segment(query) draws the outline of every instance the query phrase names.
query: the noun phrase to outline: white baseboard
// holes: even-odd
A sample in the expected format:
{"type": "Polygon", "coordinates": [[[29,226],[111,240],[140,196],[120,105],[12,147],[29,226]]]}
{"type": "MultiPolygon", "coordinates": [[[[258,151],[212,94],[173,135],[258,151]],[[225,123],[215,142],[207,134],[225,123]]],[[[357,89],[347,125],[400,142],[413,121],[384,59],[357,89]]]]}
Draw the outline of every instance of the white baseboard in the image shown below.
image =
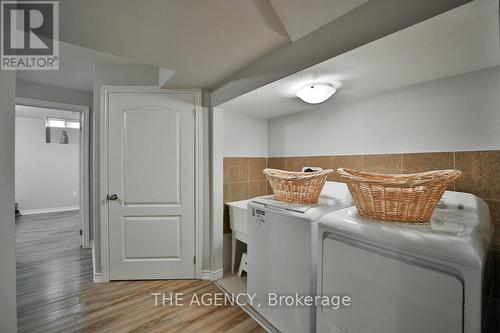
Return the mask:
{"type": "Polygon", "coordinates": [[[92,256],[92,260],[93,276],[93,280],[96,284],[96,275],[101,281],[101,274],[96,272],[96,268],[95,253],[95,245],[93,239],[91,242],[92,256]]]}
{"type": "Polygon", "coordinates": [[[79,206],[69,206],[65,207],[61,207],[47,208],[36,209],[24,210],[20,210],[21,215],[33,215],[37,214],[54,213],[59,212],[72,211],[79,210],[79,206]]]}
{"type": "Polygon", "coordinates": [[[92,255],[93,273],[93,282],[96,283],[102,283],[104,282],[102,278],[102,273],[98,272],[96,272],[95,252],[95,246],[94,241],[91,241],[92,255]]]}
{"type": "Polygon", "coordinates": [[[202,270],[202,276],[201,278],[202,280],[215,281],[222,278],[223,276],[224,270],[222,269],[220,269],[215,271],[207,270],[202,270]]]}
{"type": "MultiPolygon", "coordinates": [[[[202,273],[201,279],[203,280],[214,281],[219,279],[223,277],[223,270],[221,269],[213,272],[209,270],[203,270],[202,273]]],[[[93,272],[93,282],[96,283],[102,283],[104,282],[102,278],[102,273],[97,272],[93,272]]]]}
{"type": "Polygon", "coordinates": [[[93,276],[93,282],[96,283],[101,283],[103,282],[102,277],[102,273],[94,273],[93,276]]]}

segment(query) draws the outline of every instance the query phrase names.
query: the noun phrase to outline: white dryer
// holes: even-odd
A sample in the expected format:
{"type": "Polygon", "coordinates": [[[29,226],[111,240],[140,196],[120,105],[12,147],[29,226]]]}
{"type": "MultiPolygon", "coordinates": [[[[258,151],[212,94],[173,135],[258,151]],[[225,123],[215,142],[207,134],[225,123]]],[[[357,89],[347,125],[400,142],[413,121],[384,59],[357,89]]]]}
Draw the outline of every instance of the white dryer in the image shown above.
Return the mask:
{"type": "Polygon", "coordinates": [[[445,192],[442,199],[444,204],[435,209],[430,223],[421,225],[377,221],[359,216],[355,206],[324,215],[319,222],[318,295],[349,295],[352,304],[336,310],[328,306],[317,307],[317,332],[369,333],[422,333],[444,333],[453,332],[480,333],[484,325],[489,299],[486,295],[491,291],[492,256],[490,250],[493,229],[488,208],[485,202],[472,194],[456,192],[445,192]]]}
{"type": "Polygon", "coordinates": [[[353,205],[352,198],[346,184],[334,182],[326,182],[321,194],[317,205],[298,205],[285,203],[275,200],[273,196],[258,197],[248,204],[248,261],[247,292],[256,295],[252,304],[253,308],[277,329],[284,333],[310,333],[315,332],[315,324],[316,318],[314,306],[269,306],[268,297],[271,293],[278,296],[308,295],[312,296],[316,295],[317,289],[316,281],[317,267],[316,261],[317,255],[317,222],[320,217],[327,213],[353,205]]]}

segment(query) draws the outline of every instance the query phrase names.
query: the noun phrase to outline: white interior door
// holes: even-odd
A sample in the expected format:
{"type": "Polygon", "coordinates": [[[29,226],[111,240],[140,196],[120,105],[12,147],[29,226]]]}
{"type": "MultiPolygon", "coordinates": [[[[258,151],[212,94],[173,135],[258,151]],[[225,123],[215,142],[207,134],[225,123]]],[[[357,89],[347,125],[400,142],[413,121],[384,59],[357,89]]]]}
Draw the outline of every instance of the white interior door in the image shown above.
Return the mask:
{"type": "Polygon", "coordinates": [[[109,267],[111,280],[136,279],[166,279],[193,278],[195,273],[194,175],[195,129],[194,121],[195,93],[151,92],[123,93],[111,91],[108,96],[108,136],[109,172],[108,177],[109,195],[108,200],[109,210],[109,267]]]}

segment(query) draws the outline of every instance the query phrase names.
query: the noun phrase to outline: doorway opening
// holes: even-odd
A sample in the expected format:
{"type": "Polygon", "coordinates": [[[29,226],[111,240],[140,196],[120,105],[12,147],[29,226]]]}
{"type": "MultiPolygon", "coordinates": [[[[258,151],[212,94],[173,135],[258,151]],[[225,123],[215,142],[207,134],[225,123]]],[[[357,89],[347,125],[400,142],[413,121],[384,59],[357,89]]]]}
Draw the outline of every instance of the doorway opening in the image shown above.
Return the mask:
{"type": "Polygon", "coordinates": [[[18,98],[15,109],[15,198],[16,220],[16,254],[18,321],[19,331],[30,331],[51,313],[50,307],[45,306],[78,295],[82,281],[92,282],[92,258],[89,240],[90,236],[88,186],[89,182],[88,167],[89,158],[88,107],[18,98]],[[37,312],[39,320],[25,320],[32,317],[32,312],[37,312]]]}
{"type": "Polygon", "coordinates": [[[89,199],[89,156],[88,107],[29,99],[16,98],[16,116],[15,161],[16,178],[15,209],[20,221],[22,217],[73,212],[77,221],[76,230],[81,248],[90,248],[89,199]]]}

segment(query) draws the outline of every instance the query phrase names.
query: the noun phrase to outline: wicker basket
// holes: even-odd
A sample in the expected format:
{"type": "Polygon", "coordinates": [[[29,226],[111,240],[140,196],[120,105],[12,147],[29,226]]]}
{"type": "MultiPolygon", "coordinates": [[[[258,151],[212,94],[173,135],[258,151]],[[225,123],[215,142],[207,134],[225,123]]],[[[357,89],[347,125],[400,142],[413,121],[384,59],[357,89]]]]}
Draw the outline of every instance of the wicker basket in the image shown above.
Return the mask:
{"type": "Polygon", "coordinates": [[[355,202],[359,214],[365,216],[388,221],[395,221],[419,223],[425,223],[429,221],[435,208],[449,184],[462,173],[457,170],[441,170],[410,174],[380,174],[361,172],[353,170],[338,168],[337,173],[344,177],[355,202]]]}
{"type": "Polygon", "coordinates": [[[302,204],[316,204],[326,179],[334,171],[330,169],[314,172],[294,172],[275,169],[264,169],[263,172],[267,178],[272,188],[275,198],[281,201],[302,204]]]}

